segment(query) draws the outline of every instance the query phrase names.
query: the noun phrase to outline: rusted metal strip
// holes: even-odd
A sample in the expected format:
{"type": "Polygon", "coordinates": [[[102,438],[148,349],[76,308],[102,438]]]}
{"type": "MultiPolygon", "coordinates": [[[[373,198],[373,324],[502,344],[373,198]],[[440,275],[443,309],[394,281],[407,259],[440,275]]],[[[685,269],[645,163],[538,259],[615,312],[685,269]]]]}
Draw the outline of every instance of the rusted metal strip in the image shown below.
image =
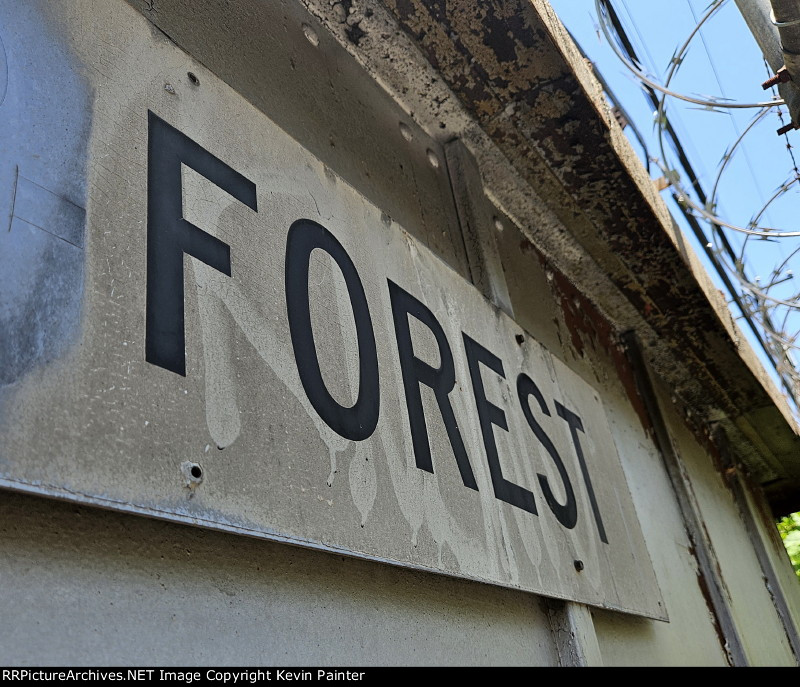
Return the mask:
{"type": "Polygon", "coordinates": [[[636,382],[652,423],[654,442],[661,455],[674,490],[688,536],[693,547],[698,566],[698,582],[706,598],[715,622],[720,641],[731,666],[747,666],[748,662],[723,585],[719,564],[712,543],[704,526],[701,512],[681,467],[681,460],[674,448],[652,383],[650,372],[642,354],[638,338],[634,332],[627,332],[621,337],[630,359],[636,382]]]}
{"type": "MultiPolygon", "coordinates": [[[[733,460],[728,441],[723,429],[718,426],[714,434],[714,442],[719,451],[725,478],[747,532],[763,574],[765,583],[783,627],[796,661],[800,666],[800,639],[778,577],[771,561],[764,541],[747,498],[747,491],[755,493],[751,487],[746,490],[742,473],[733,460]]],[[[775,530],[774,523],[768,523],[768,526],[775,530]]],[[[782,547],[782,543],[777,544],[782,547]]]]}
{"type": "MultiPolygon", "coordinates": [[[[763,426],[754,417],[768,415],[781,440],[772,454],[751,453],[753,474],[760,481],[769,483],[766,493],[771,503],[797,503],[800,470],[793,459],[800,445],[789,410],[775,389],[765,390],[755,358],[741,345],[711,287],[687,268],[680,237],[675,236],[665,207],[658,199],[642,168],[638,168],[620,133],[604,114],[605,106],[598,85],[545,0],[505,0],[496,3],[438,2],[431,0],[382,0],[382,4],[468,112],[526,182],[546,201],[594,263],[615,285],[614,297],[599,290],[592,297],[605,312],[622,314],[622,303],[635,309],[647,327],[619,319],[621,330],[636,326],[641,334],[652,330],[660,354],[652,359],[655,368],[698,417],[711,421],[719,411],[742,418],[759,436],[763,426]]],[[[546,244],[550,237],[541,237],[535,244],[546,244]]]]}

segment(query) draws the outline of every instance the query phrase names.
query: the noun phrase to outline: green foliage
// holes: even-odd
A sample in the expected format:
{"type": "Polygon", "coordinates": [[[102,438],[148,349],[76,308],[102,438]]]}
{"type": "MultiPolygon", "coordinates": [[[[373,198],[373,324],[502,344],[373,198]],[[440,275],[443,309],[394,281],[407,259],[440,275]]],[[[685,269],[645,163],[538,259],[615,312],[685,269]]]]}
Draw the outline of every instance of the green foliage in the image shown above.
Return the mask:
{"type": "Polygon", "coordinates": [[[800,513],[794,513],[785,517],[778,521],[777,526],[781,537],[788,553],[796,574],[800,579],[800,513]]]}

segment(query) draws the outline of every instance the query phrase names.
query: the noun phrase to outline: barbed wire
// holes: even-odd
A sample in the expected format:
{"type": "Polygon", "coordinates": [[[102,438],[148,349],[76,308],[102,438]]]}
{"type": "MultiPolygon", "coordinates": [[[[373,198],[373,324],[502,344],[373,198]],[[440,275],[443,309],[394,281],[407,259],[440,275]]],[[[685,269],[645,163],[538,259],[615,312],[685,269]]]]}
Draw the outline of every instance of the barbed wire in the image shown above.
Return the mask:
{"type": "Polygon", "coordinates": [[[755,322],[764,337],[759,337],[770,357],[796,413],[800,407],[800,345],[800,290],[791,290],[794,275],[790,264],[800,257],[800,246],[796,247],[778,264],[767,272],[766,278],[748,276],[751,266],[749,252],[753,241],[783,243],[800,237],[800,230],[764,226],[760,224],[770,207],[799,183],[800,175],[790,142],[786,139],[792,170],[745,225],[735,222],[719,214],[721,183],[736,152],[743,148],[743,143],[771,111],[777,113],[783,124],[782,101],[773,91],[773,99],[763,102],[741,103],[722,96],[697,97],[676,91],[671,85],[683,64],[690,46],[705,24],[726,4],[727,0],[713,0],[685,39],[674,52],[662,83],[646,72],[634,57],[623,53],[622,36],[614,37],[615,28],[610,26],[607,11],[610,0],[594,0],[599,26],[610,47],[622,64],[645,86],[658,94],[654,116],[658,140],[658,157],[650,157],[649,161],[659,169],[684,213],[708,223],[711,239],[708,245],[722,269],[731,276],[739,292],[731,294],[742,312],[743,317],[755,322]],[[759,110],[722,156],[710,195],[706,198],[693,178],[691,189],[685,186],[665,144],[665,135],[668,131],[667,103],[670,98],[701,106],[701,110],[716,112],[732,109],[755,109],[759,110]],[[727,234],[744,236],[737,256],[733,251],[727,234]]]}
{"type": "MultiPolygon", "coordinates": [[[[661,84],[643,70],[628,59],[618,47],[609,32],[607,22],[604,21],[602,8],[603,0],[595,0],[595,5],[600,23],[600,27],[610,46],[622,63],[642,82],[665,95],[671,96],[690,103],[700,105],[708,109],[725,108],[741,109],[769,107],[784,104],[783,100],[779,98],[771,101],[752,103],[738,103],[721,96],[700,98],[670,90],[667,86],[661,84]]],[[[670,78],[683,61],[683,56],[692,40],[704,23],[724,5],[727,0],[715,0],[711,4],[709,10],[705,13],[684,43],[671,59],[670,78]]]]}

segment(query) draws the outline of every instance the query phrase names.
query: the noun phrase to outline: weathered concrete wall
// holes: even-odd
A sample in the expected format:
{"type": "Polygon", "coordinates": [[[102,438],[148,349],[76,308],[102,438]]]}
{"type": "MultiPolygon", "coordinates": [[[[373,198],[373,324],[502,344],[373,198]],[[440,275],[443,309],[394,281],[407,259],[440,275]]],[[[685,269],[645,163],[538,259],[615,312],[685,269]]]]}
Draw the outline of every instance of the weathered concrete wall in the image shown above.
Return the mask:
{"type": "MultiPolygon", "coordinates": [[[[762,571],[730,490],[725,484],[721,468],[714,465],[714,456],[701,446],[686,427],[686,421],[676,413],[670,403],[666,415],[675,450],[681,459],[719,562],[721,575],[737,627],[742,627],[741,634],[746,654],[752,665],[770,665],[792,663],[793,656],[763,577],[762,571]]],[[[666,400],[669,392],[662,389],[662,396],[666,400]]]]}
{"type": "Polygon", "coordinates": [[[2,572],[2,623],[0,627],[0,662],[4,665],[347,665],[515,665],[552,665],[557,661],[541,600],[531,595],[301,549],[6,492],[0,500],[0,568],[2,572]]]}

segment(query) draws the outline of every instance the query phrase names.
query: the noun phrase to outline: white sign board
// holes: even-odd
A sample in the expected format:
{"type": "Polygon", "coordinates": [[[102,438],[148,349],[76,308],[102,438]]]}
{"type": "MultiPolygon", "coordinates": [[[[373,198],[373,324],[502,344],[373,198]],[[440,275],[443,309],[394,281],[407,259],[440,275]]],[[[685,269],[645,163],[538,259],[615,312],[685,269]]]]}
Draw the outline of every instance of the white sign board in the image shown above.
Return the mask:
{"type": "MultiPolygon", "coordinates": [[[[84,245],[85,277],[81,324],[71,347],[3,389],[0,416],[0,485],[393,563],[664,619],[666,614],[599,394],[412,237],[247,102],[166,40],[156,40],[142,17],[127,9],[102,19],[107,45],[122,46],[110,60],[88,37],[78,46],[97,97],[93,103],[84,245]],[[189,70],[201,86],[185,81],[189,70]]],[[[27,230],[23,217],[12,230],[27,230]]]]}

